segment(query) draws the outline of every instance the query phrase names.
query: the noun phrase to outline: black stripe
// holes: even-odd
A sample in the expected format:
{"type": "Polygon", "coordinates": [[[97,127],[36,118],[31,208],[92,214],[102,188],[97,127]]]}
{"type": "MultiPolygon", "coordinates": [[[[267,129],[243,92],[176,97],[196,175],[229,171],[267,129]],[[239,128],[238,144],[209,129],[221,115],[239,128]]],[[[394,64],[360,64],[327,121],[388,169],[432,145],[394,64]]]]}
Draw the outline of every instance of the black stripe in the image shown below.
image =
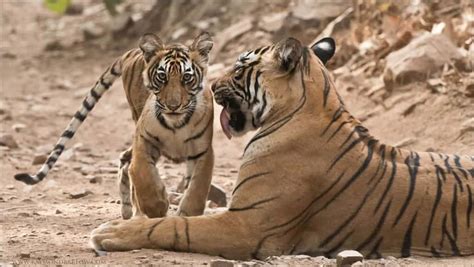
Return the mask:
{"type": "Polygon", "coordinates": [[[361,137],[359,137],[359,138],[355,140],[345,149],[339,154],[329,167],[327,171],[327,172],[331,171],[331,170],[339,160],[341,160],[344,156],[345,155],[351,150],[358,144],[362,142],[363,138],[361,137]]]}
{"type": "Polygon", "coordinates": [[[345,111],[343,106],[341,105],[334,113],[334,114],[330,122],[323,131],[320,135],[321,137],[324,136],[327,131],[333,124],[334,123],[339,119],[344,111],[345,111]]]}
{"type": "Polygon", "coordinates": [[[61,136],[61,137],[65,137],[70,139],[74,136],[75,132],[70,130],[65,130],[67,131],[64,131],[62,135],[61,136]]]}
{"type": "Polygon", "coordinates": [[[463,185],[462,187],[462,182],[460,178],[454,170],[452,170],[452,173],[455,178],[456,181],[459,187],[461,192],[464,192],[463,185]]]}
{"type": "Polygon", "coordinates": [[[446,177],[445,174],[444,169],[439,166],[440,165],[435,165],[436,173],[437,177],[439,175],[441,176],[443,181],[446,181],[446,177]]]}
{"type": "Polygon", "coordinates": [[[195,155],[189,156],[187,158],[188,162],[190,160],[196,160],[200,158],[202,156],[207,152],[209,148],[206,148],[206,150],[195,155]]]}
{"type": "Polygon", "coordinates": [[[140,137],[144,139],[145,141],[146,142],[150,144],[155,150],[160,151],[160,150],[159,146],[152,141],[147,138],[144,135],[140,134],[140,137]]]}
{"type": "Polygon", "coordinates": [[[80,121],[83,122],[85,119],[87,115],[81,115],[83,114],[79,112],[81,111],[77,111],[74,115],[74,119],[75,118],[80,121]]]}
{"type": "Polygon", "coordinates": [[[300,103],[295,110],[294,110],[289,114],[278,121],[274,123],[268,127],[262,130],[253,137],[247,144],[244,150],[244,155],[250,145],[256,141],[276,131],[283,126],[294,117],[292,116],[297,113],[304,105],[306,102],[306,87],[304,81],[304,75],[302,71],[301,72],[301,78],[302,88],[303,90],[302,95],[300,99],[300,103]]]}
{"type": "Polygon", "coordinates": [[[116,64],[120,61],[118,60],[116,61],[115,61],[111,67],[110,72],[112,75],[116,76],[120,76],[120,73],[115,71],[115,68],[116,64]]]}
{"type": "Polygon", "coordinates": [[[413,217],[411,221],[405,234],[401,251],[401,256],[404,257],[408,257],[411,255],[412,237],[412,233],[414,224],[416,220],[418,210],[413,217]]]}
{"type": "Polygon", "coordinates": [[[321,68],[324,79],[323,100],[323,107],[326,107],[327,102],[330,89],[330,85],[329,84],[327,75],[324,69],[322,69],[321,68]]]}
{"type": "Polygon", "coordinates": [[[375,228],[372,232],[356,249],[358,251],[359,251],[363,250],[365,246],[369,245],[372,241],[380,232],[384,224],[384,223],[392,202],[392,198],[388,203],[384,211],[375,228]]]}
{"type": "Polygon", "coordinates": [[[90,95],[93,97],[96,102],[100,100],[99,99],[101,98],[101,95],[96,92],[95,89],[96,88],[92,88],[90,91],[90,95]]]}
{"type": "Polygon", "coordinates": [[[456,167],[457,167],[459,171],[461,171],[465,178],[466,179],[468,179],[468,174],[467,172],[461,164],[460,161],[460,157],[458,155],[454,155],[454,162],[456,167]]]}
{"type": "Polygon", "coordinates": [[[370,252],[367,257],[370,259],[371,258],[382,258],[382,256],[379,251],[379,248],[381,244],[383,241],[383,237],[380,237],[377,241],[374,246],[370,252]]]}
{"type": "Polygon", "coordinates": [[[442,196],[443,191],[442,190],[442,181],[438,171],[436,172],[437,178],[437,191],[435,199],[431,213],[430,219],[427,232],[425,239],[425,246],[428,245],[428,242],[430,238],[432,225],[437,209],[438,206],[442,196]]]}
{"type": "Polygon", "coordinates": [[[396,165],[396,155],[397,155],[396,151],[394,147],[392,147],[391,155],[392,171],[388,182],[386,188],[383,193],[374,211],[374,215],[377,212],[384,200],[393,183],[396,173],[397,166],[396,165]]]}
{"type": "Polygon", "coordinates": [[[195,135],[186,139],[185,139],[184,143],[186,143],[190,141],[195,140],[201,137],[206,131],[209,128],[210,124],[211,126],[213,121],[212,117],[211,117],[205,127],[199,132],[195,135]]]}
{"type": "MultiPolygon", "coordinates": [[[[131,69],[124,74],[130,73],[129,81],[126,86],[125,89],[127,92],[126,94],[129,101],[128,101],[131,107],[133,119],[136,121],[138,120],[140,114],[137,114],[137,112],[133,104],[133,102],[131,98],[131,94],[132,84],[134,79],[135,69],[139,60],[135,59],[133,63],[132,64],[131,69]]],[[[124,82],[126,80],[124,76],[123,78],[124,82]]]]}
{"type": "Polygon", "coordinates": [[[455,241],[457,238],[457,232],[458,234],[457,227],[457,187],[458,186],[454,185],[453,199],[452,201],[451,212],[452,226],[453,230],[453,234],[455,241]]]}
{"type": "Polygon", "coordinates": [[[328,250],[324,253],[325,257],[331,258],[329,257],[334,257],[334,253],[339,251],[343,244],[351,237],[354,232],[354,230],[346,234],[338,243],[334,245],[334,247],[328,250]]]}
{"type": "Polygon", "coordinates": [[[99,81],[102,87],[103,86],[106,90],[109,89],[112,84],[113,83],[107,83],[105,82],[103,77],[101,77],[99,81]]]}
{"type": "Polygon", "coordinates": [[[180,218],[184,218],[183,219],[185,223],[185,233],[186,237],[187,251],[190,251],[190,245],[191,241],[190,243],[189,230],[189,226],[187,218],[186,217],[182,217],[180,218]]]}
{"type": "Polygon", "coordinates": [[[450,235],[447,229],[447,216],[445,215],[443,219],[442,229],[443,235],[443,236],[447,236],[449,242],[452,250],[452,255],[455,256],[459,256],[461,255],[458,247],[457,246],[455,239],[450,235]]]}
{"type": "Polygon", "coordinates": [[[343,126],[352,122],[351,120],[347,120],[347,121],[342,122],[338,127],[328,139],[327,142],[328,142],[341,130],[343,126]]]}
{"type": "Polygon", "coordinates": [[[243,211],[253,209],[257,207],[258,205],[270,202],[276,199],[278,199],[278,197],[269,197],[271,198],[264,199],[251,204],[243,207],[238,208],[232,207],[229,208],[228,211],[233,211],[231,212],[239,211],[243,211]]]}
{"type": "Polygon", "coordinates": [[[441,257],[440,253],[432,246],[431,248],[431,252],[434,258],[435,257],[441,257]]]}
{"type": "Polygon", "coordinates": [[[452,168],[449,163],[448,160],[449,162],[449,157],[447,154],[446,157],[444,160],[445,165],[446,169],[448,172],[448,173],[451,172],[452,168]]]}
{"type": "Polygon", "coordinates": [[[56,144],[54,148],[52,149],[58,152],[56,153],[60,153],[64,150],[65,146],[61,144],[56,144]]]}
{"type": "Polygon", "coordinates": [[[419,156],[416,152],[411,152],[409,156],[406,158],[405,163],[407,166],[409,172],[410,178],[410,182],[407,196],[392,226],[393,227],[398,224],[399,221],[403,215],[407,208],[413,196],[413,195],[415,188],[416,182],[416,178],[418,170],[420,157],[419,156]]]}
{"type": "Polygon", "coordinates": [[[165,220],[163,219],[160,220],[151,227],[147,234],[147,237],[149,241],[151,241],[150,237],[153,232],[157,226],[163,222],[165,220]]]}
{"type": "Polygon", "coordinates": [[[270,172],[261,172],[242,179],[240,183],[233,189],[232,194],[233,196],[235,192],[236,192],[238,188],[247,182],[255,178],[272,173],[270,172]]]}
{"type": "Polygon", "coordinates": [[[89,111],[91,111],[93,108],[95,104],[96,103],[90,104],[87,100],[87,99],[86,97],[83,101],[82,106],[83,104],[83,107],[89,111]]]}
{"type": "Polygon", "coordinates": [[[473,198],[471,189],[469,184],[466,184],[468,195],[468,204],[466,217],[467,227],[470,228],[470,219],[473,206],[473,198]]]}

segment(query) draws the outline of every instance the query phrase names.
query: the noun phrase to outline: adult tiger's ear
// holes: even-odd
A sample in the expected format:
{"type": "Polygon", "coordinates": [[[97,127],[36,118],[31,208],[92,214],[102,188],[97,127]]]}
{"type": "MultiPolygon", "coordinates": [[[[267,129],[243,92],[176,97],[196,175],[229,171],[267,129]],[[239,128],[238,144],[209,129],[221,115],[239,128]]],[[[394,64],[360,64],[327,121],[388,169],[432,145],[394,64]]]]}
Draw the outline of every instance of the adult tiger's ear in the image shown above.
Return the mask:
{"type": "Polygon", "coordinates": [[[139,46],[143,53],[145,61],[149,62],[151,58],[155,55],[157,51],[163,49],[164,45],[160,38],[156,35],[152,33],[147,33],[142,36],[139,42],[139,46]]]}
{"type": "Polygon", "coordinates": [[[209,58],[209,54],[213,46],[213,40],[209,32],[203,32],[198,36],[196,37],[191,46],[190,49],[197,52],[201,58],[203,62],[207,63],[209,58]]]}
{"type": "Polygon", "coordinates": [[[293,71],[299,62],[303,52],[303,47],[299,40],[290,37],[277,43],[275,48],[274,57],[280,69],[285,72],[289,72],[293,71]]]}
{"type": "Polygon", "coordinates": [[[336,47],[334,39],[330,38],[331,37],[327,37],[320,40],[314,44],[311,48],[311,49],[314,53],[325,65],[328,60],[330,60],[335,53],[336,47]]]}

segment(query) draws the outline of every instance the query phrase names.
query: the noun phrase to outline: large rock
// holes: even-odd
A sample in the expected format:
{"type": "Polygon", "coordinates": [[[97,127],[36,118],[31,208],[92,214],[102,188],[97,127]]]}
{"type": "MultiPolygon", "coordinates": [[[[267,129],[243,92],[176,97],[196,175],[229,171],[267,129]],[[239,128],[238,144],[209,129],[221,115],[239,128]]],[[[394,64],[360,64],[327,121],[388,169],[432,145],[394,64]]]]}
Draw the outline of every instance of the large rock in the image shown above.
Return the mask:
{"type": "Polygon", "coordinates": [[[305,20],[322,20],[327,19],[334,18],[338,16],[343,13],[346,9],[352,7],[352,1],[344,0],[297,0],[294,6],[293,15],[297,18],[305,20]]]}
{"type": "Polygon", "coordinates": [[[441,34],[433,34],[427,33],[412,40],[407,46],[397,51],[390,53],[386,58],[387,61],[384,75],[384,81],[387,89],[392,89],[395,84],[401,85],[410,83],[416,81],[424,81],[433,73],[440,71],[445,64],[453,64],[456,66],[462,65],[465,57],[461,51],[451,42],[449,38],[441,34]]]}

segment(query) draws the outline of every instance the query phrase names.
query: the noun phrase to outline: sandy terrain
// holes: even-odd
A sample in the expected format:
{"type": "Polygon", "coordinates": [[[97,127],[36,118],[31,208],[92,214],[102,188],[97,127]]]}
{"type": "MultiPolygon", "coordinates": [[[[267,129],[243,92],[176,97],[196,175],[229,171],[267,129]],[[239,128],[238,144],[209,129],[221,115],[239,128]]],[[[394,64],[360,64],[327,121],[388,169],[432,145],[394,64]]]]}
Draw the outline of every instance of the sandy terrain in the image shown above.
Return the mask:
{"type": "MultiPolygon", "coordinates": [[[[110,254],[97,258],[87,244],[90,232],[101,223],[120,217],[120,209],[116,178],[118,156],[130,143],[134,127],[120,81],[115,84],[90,115],[59,162],[43,183],[33,186],[28,186],[13,180],[13,174],[22,171],[35,172],[39,166],[32,166],[33,157],[50,149],[80,104],[88,89],[112,60],[126,50],[122,48],[109,50],[95,43],[68,45],[78,39],[75,31],[64,31],[63,36],[52,36],[48,29],[62,26],[54,24],[58,18],[31,2],[1,1],[0,76],[0,132],[12,134],[19,146],[15,149],[0,147],[0,181],[3,185],[0,190],[0,265],[24,263],[57,264],[136,264],[140,263],[201,265],[217,258],[204,255],[145,250],[110,254]],[[45,51],[45,47],[55,37],[68,44],[63,50],[45,51]],[[92,194],[73,200],[69,194],[78,192],[88,189],[92,194]],[[99,178],[101,182],[93,184],[88,181],[91,176],[99,178]]],[[[414,96],[420,94],[412,91],[423,89],[412,87],[390,98],[406,94],[407,100],[383,110],[367,98],[354,91],[341,92],[349,107],[356,116],[369,118],[364,122],[372,133],[383,141],[394,144],[409,138],[414,140],[409,144],[414,149],[474,154],[474,135],[470,132],[458,138],[462,123],[473,116],[472,100],[466,99],[453,91],[443,95],[428,93],[424,104],[417,105],[415,110],[407,116],[400,115],[414,96]]],[[[214,182],[230,193],[237,174],[241,152],[247,138],[227,140],[215,119],[215,132],[214,147],[216,158],[214,182]]],[[[432,263],[450,265],[455,264],[473,265],[474,261],[473,257],[447,260],[422,259],[385,259],[371,262],[391,265],[432,263]]],[[[184,168],[162,159],[158,166],[169,191],[173,191],[184,172],[184,168]]],[[[334,263],[334,259],[295,257],[279,257],[261,263],[312,265],[319,263],[334,263]]]]}

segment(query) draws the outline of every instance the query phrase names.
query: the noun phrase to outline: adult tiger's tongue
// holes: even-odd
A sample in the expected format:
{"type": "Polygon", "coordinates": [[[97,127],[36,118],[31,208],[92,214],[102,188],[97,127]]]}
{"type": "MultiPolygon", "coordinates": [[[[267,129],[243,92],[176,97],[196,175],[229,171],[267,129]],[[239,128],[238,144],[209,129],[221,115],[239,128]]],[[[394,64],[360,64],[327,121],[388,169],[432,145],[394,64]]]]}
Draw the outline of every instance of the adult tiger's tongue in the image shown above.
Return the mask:
{"type": "Polygon", "coordinates": [[[220,115],[220,121],[222,129],[224,133],[227,137],[229,140],[233,137],[232,136],[230,132],[230,127],[229,122],[230,120],[228,112],[226,112],[225,108],[223,108],[220,115]]]}

